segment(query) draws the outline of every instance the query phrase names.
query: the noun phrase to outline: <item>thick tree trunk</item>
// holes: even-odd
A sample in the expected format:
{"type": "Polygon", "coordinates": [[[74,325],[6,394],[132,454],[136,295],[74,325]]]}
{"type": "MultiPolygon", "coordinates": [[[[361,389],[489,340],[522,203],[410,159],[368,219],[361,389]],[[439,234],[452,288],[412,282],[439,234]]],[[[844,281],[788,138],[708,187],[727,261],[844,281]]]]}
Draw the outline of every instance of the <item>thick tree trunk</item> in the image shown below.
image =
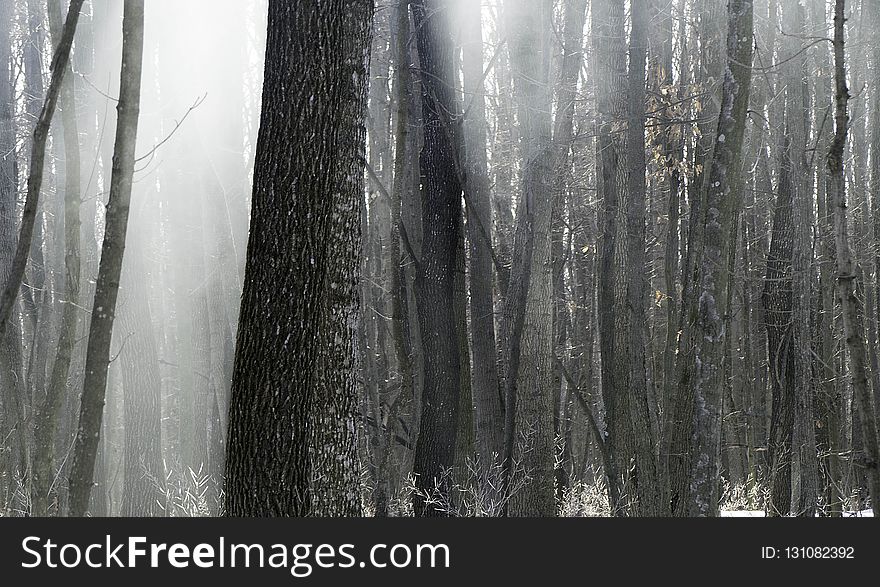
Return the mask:
{"type": "Polygon", "coordinates": [[[250,238],[248,247],[228,424],[225,507],[228,516],[356,515],[360,512],[354,417],[357,403],[354,354],[358,305],[357,291],[360,206],[363,186],[364,122],[372,0],[346,0],[289,2],[270,0],[262,115],[256,156],[250,238]]]}
{"type": "Polygon", "coordinates": [[[415,284],[416,304],[423,351],[425,359],[420,431],[416,445],[414,469],[418,491],[413,497],[416,515],[444,515],[443,506],[426,502],[426,497],[436,497],[437,490],[446,495],[454,462],[461,381],[461,366],[454,305],[454,288],[461,209],[461,187],[456,167],[456,131],[449,117],[458,111],[455,98],[454,45],[450,30],[451,0],[415,0],[411,3],[421,74],[422,108],[424,142],[419,158],[422,211],[422,246],[415,284]]]}
{"type": "Polygon", "coordinates": [[[124,516],[157,516],[165,514],[162,509],[165,474],[161,451],[161,379],[159,371],[159,360],[148,293],[143,285],[150,276],[144,268],[144,236],[133,232],[122,276],[122,293],[119,304],[119,323],[114,340],[118,341],[124,394],[124,484],[120,514],[124,516]]]}
{"type": "Polygon", "coordinates": [[[647,290],[645,253],[646,191],[645,169],[645,74],[647,43],[647,6],[645,0],[635,0],[632,10],[627,89],[624,95],[615,97],[621,118],[626,123],[623,144],[626,166],[617,169],[624,177],[617,214],[622,237],[616,241],[614,253],[615,270],[614,289],[615,314],[613,367],[614,371],[616,413],[610,422],[618,461],[618,471],[622,486],[626,488],[624,506],[628,514],[639,516],[656,516],[664,514],[658,464],[655,454],[657,435],[651,421],[656,421],[656,404],[649,400],[648,383],[646,376],[646,342],[645,337],[647,290]]]}
{"type": "Polygon", "coordinates": [[[619,499],[621,489],[617,473],[615,439],[610,426],[616,412],[616,384],[613,371],[615,311],[612,286],[615,272],[613,255],[618,234],[617,217],[621,189],[616,180],[618,166],[623,165],[619,132],[612,132],[617,126],[612,111],[612,98],[625,89],[625,35],[622,8],[611,0],[599,0],[591,5],[591,30],[594,58],[594,90],[596,94],[596,132],[598,136],[596,146],[597,183],[601,201],[597,272],[597,310],[598,334],[601,363],[600,378],[603,403],[606,442],[609,458],[605,471],[611,510],[616,515],[621,513],[619,499]]]}
{"type": "Polygon", "coordinates": [[[86,515],[92,486],[105,397],[110,346],[124,251],[130,205],[140,104],[141,76],[143,58],[144,0],[125,0],[123,24],[123,45],[116,135],[110,193],[107,206],[105,232],[90,324],[79,423],[73,450],[73,461],[69,477],[69,512],[72,517],[86,515]]]}
{"type": "MultiPolygon", "coordinates": [[[[808,161],[809,111],[810,102],[807,77],[807,54],[801,50],[801,56],[785,64],[786,80],[786,126],[791,138],[791,160],[793,195],[792,208],[793,232],[792,263],[793,294],[792,301],[792,359],[795,375],[794,386],[791,461],[791,514],[813,517],[818,506],[818,468],[815,437],[815,419],[813,414],[814,388],[811,316],[812,295],[812,241],[811,228],[814,224],[812,186],[808,176],[813,173],[808,161]]],[[[807,36],[803,9],[796,0],[789,0],[784,6],[784,18],[786,29],[807,36]]],[[[788,42],[792,56],[800,50],[800,41],[788,42]]]]}

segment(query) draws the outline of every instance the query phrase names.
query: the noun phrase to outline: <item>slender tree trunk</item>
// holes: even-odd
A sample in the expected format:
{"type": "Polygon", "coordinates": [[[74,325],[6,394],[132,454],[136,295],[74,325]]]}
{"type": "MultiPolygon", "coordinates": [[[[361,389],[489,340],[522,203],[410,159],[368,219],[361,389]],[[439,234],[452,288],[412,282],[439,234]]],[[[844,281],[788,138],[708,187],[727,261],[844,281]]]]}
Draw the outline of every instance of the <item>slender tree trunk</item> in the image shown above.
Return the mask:
{"type": "Polygon", "coordinates": [[[470,270],[469,274],[472,352],[473,356],[472,387],[475,406],[475,431],[477,452],[483,467],[500,460],[503,452],[503,412],[497,362],[495,311],[493,299],[492,205],[487,166],[486,137],[486,103],[484,86],[482,21],[480,3],[469,0],[462,0],[462,43],[463,82],[465,101],[463,128],[463,139],[466,157],[464,162],[467,200],[467,231],[470,255],[470,270]]]}
{"type": "Polygon", "coordinates": [[[553,420],[552,372],[553,368],[551,222],[554,199],[548,189],[551,169],[551,119],[546,105],[550,102],[549,82],[551,5],[545,0],[535,6],[522,0],[508,0],[504,5],[511,68],[518,105],[518,118],[523,160],[522,195],[517,208],[517,224],[510,280],[505,301],[502,332],[505,351],[505,487],[509,489],[513,468],[518,465],[531,478],[527,485],[510,497],[509,515],[555,517],[554,467],[555,451],[553,420]]]}
{"type": "MultiPolygon", "coordinates": [[[[57,351],[44,401],[35,417],[34,440],[35,446],[32,495],[32,515],[43,516],[48,514],[48,501],[54,475],[54,441],[61,408],[69,389],[68,378],[78,327],[82,314],[79,304],[80,298],[80,203],[81,199],[80,146],[75,100],[76,92],[72,68],[68,64],[60,95],[59,104],[64,132],[65,164],[64,206],[63,223],[64,228],[65,302],[62,313],[57,351]]],[[[59,0],[48,0],[48,12],[51,36],[56,49],[61,36],[62,18],[59,0]]]]}
{"type": "MultiPolygon", "coordinates": [[[[565,292],[565,265],[571,256],[566,246],[563,216],[566,209],[566,193],[572,182],[570,166],[574,129],[574,119],[578,82],[584,59],[583,43],[587,4],[586,0],[571,0],[566,2],[563,20],[563,56],[557,84],[557,113],[554,121],[552,162],[554,173],[553,191],[554,205],[552,246],[553,262],[554,318],[556,330],[555,353],[563,360],[570,318],[565,292]]],[[[558,388],[556,415],[556,436],[562,439],[562,459],[557,471],[557,496],[561,498],[564,490],[569,484],[571,454],[568,394],[576,391],[558,388]]],[[[557,377],[560,382],[564,379],[557,377]]]]}
{"type": "Polygon", "coordinates": [[[858,275],[849,242],[844,165],[844,156],[849,124],[847,109],[849,94],[846,78],[844,25],[845,21],[845,0],[835,0],[833,41],[835,82],[835,134],[827,156],[828,178],[827,190],[833,206],[833,225],[836,249],[838,295],[841,303],[847,350],[852,377],[854,400],[861,423],[862,440],[872,508],[874,516],[880,516],[880,465],[878,461],[878,442],[876,422],[873,413],[866,365],[867,361],[864,333],[864,317],[861,301],[856,294],[856,280],[858,275]]]}
{"type": "MultiPolygon", "coordinates": [[[[405,230],[402,218],[402,202],[405,194],[413,190],[411,179],[412,173],[409,164],[411,160],[410,111],[413,106],[412,84],[410,70],[410,29],[409,0],[399,0],[396,9],[396,36],[394,70],[394,82],[396,109],[395,152],[391,209],[391,235],[389,247],[390,255],[389,259],[392,315],[391,326],[401,391],[396,403],[401,404],[400,412],[407,403],[416,418],[420,415],[415,413],[416,401],[408,302],[410,291],[402,250],[401,235],[405,230]]],[[[387,515],[389,495],[381,495],[377,490],[376,507],[376,516],[387,515]]],[[[388,439],[379,469],[386,468],[392,454],[393,443],[388,439]]],[[[396,426],[394,419],[390,419],[390,426],[396,426]]]]}
{"type": "Polygon", "coordinates": [[[252,213],[230,405],[226,478],[225,509],[228,516],[357,515],[359,511],[355,429],[356,393],[354,351],[358,313],[357,281],[359,272],[360,202],[363,192],[364,120],[373,1],[369,0],[306,1],[294,3],[270,0],[262,112],[255,167],[252,213]]]}
{"type": "Polygon", "coordinates": [[[107,206],[104,237],[90,325],[79,423],[73,450],[73,462],[69,477],[69,512],[71,516],[84,516],[88,508],[105,398],[110,346],[125,244],[131,196],[140,105],[141,75],[143,58],[144,0],[125,0],[123,24],[123,51],[116,135],[110,193],[107,206]]]}
{"type": "MultiPolygon", "coordinates": [[[[14,115],[14,90],[11,69],[13,65],[11,27],[13,22],[12,5],[6,4],[0,10],[0,282],[6,283],[11,270],[15,251],[15,230],[18,183],[14,115]]],[[[6,331],[0,331],[0,403],[0,439],[6,440],[11,438],[13,430],[17,430],[19,439],[23,437],[23,420],[21,410],[23,387],[20,382],[21,364],[21,337],[16,319],[6,331]]],[[[14,485],[12,473],[15,469],[10,448],[16,443],[6,441],[0,449],[0,504],[6,505],[14,485]]]]}
{"type": "Polygon", "coordinates": [[[32,144],[26,197],[18,243],[0,299],[0,335],[4,332],[12,312],[25,271],[33,237],[43,177],[47,141],[52,120],[61,92],[63,79],[69,61],[77,23],[84,0],[71,0],[64,26],[53,57],[50,82],[44,103],[35,127],[32,144]]]}
{"type": "Polygon", "coordinates": [[[686,474],[672,477],[673,511],[675,515],[714,516],[718,515],[722,388],[722,364],[729,321],[728,292],[730,277],[724,269],[736,242],[735,228],[741,197],[740,163],[750,91],[753,35],[753,4],[751,0],[733,0],[729,3],[727,46],[728,62],[722,83],[722,96],[714,149],[700,209],[702,215],[691,222],[689,258],[694,261],[692,285],[694,289],[686,299],[683,340],[685,345],[681,360],[685,361],[676,408],[678,427],[673,431],[672,451],[688,455],[686,474]]]}

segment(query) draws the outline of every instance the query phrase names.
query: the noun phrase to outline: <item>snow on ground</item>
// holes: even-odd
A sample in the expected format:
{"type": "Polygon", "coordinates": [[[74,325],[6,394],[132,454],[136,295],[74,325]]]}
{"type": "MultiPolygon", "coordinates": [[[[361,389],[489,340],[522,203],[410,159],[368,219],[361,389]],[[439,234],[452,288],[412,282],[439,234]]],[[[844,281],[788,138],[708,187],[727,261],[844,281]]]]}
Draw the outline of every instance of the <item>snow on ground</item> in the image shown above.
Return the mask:
{"type": "MultiPolygon", "coordinates": [[[[729,510],[720,512],[720,517],[764,517],[765,515],[764,511],[758,510],[729,510]]],[[[873,517],[873,514],[871,510],[862,510],[864,511],[856,512],[852,511],[844,512],[843,517],[873,517]]]]}

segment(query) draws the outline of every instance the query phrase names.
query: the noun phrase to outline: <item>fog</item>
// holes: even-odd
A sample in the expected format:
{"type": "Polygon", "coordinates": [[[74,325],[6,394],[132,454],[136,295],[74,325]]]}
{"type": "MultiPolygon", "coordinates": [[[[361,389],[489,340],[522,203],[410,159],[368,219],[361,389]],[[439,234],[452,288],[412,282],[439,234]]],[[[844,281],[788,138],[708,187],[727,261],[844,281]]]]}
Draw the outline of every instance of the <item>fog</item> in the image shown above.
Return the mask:
{"type": "MultiPolygon", "coordinates": [[[[115,515],[137,511],[133,504],[123,505],[125,491],[140,491],[154,514],[187,515],[215,512],[223,463],[224,423],[247,237],[250,182],[259,117],[266,10],[266,0],[152,0],[146,3],[144,61],[134,183],[113,337],[106,400],[91,509],[96,514],[115,515]],[[159,411],[161,431],[150,425],[159,411]],[[126,490],[125,478],[139,480],[126,490]]],[[[81,189],[81,287],[77,301],[65,296],[63,208],[67,162],[64,156],[63,99],[54,119],[47,156],[46,178],[25,285],[31,286],[18,309],[24,342],[22,370],[23,417],[34,417],[42,403],[55,356],[63,305],[73,303],[80,307],[64,403],[56,436],[52,511],[64,509],[64,488],[78,414],[91,305],[103,237],[104,210],[110,185],[121,62],[123,2],[115,0],[86,1],[77,28],[71,60],[73,75],[64,81],[73,87],[79,142],[81,189]]],[[[12,51],[33,59],[13,65],[16,154],[20,199],[24,195],[31,129],[49,79],[50,39],[45,2],[14,0],[10,32],[12,51]]],[[[7,501],[23,512],[28,506],[29,476],[19,473],[7,489],[7,501]]]]}

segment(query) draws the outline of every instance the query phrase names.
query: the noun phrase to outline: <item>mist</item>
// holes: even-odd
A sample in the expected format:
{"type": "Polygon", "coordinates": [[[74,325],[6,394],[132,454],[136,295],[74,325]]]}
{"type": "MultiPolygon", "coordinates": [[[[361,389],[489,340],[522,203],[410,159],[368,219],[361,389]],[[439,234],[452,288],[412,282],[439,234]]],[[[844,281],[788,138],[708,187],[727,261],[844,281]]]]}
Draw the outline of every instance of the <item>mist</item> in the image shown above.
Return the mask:
{"type": "Polygon", "coordinates": [[[880,45],[869,33],[880,17],[875,1],[809,0],[0,0],[0,516],[717,516],[740,510],[770,516],[839,516],[880,511],[878,444],[880,372],[880,45]]]}

